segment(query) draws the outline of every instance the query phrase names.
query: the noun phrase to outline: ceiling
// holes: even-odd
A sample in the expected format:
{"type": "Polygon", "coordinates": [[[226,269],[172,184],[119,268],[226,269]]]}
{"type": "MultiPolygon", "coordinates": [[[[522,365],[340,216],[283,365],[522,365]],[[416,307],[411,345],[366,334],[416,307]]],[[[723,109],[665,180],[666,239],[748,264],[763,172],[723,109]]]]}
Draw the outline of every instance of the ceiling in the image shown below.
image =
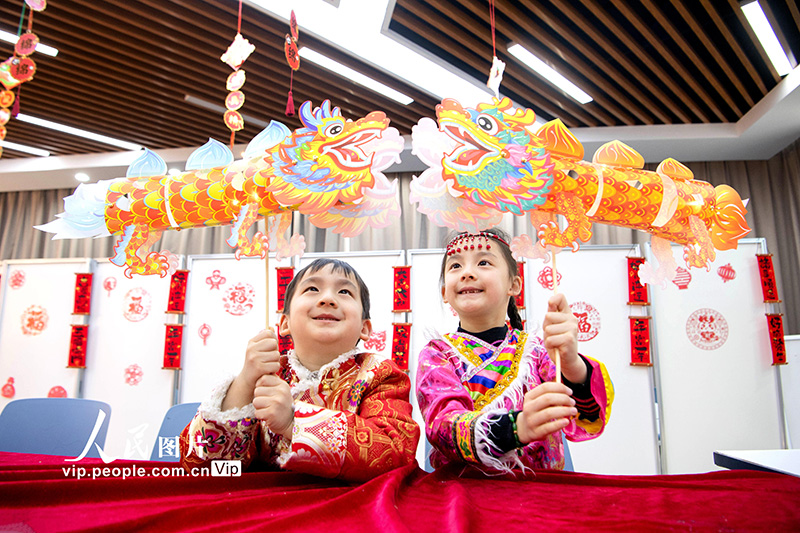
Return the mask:
{"type": "MultiPolygon", "coordinates": [[[[500,92],[520,106],[531,107],[542,121],[560,117],[587,147],[587,158],[599,144],[618,137],[638,150],[651,162],[670,156],[686,161],[722,159],[767,159],[800,136],[800,68],[780,79],[746,23],[736,0],[495,0],[495,39],[497,55],[507,63],[500,92]],[[511,43],[521,43],[593,97],[593,101],[582,106],[527,68],[506,52],[511,43]]],[[[211,137],[226,143],[231,138],[219,112],[191,102],[201,101],[222,109],[230,67],[218,59],[237,33],[238,0],[49,0],[45,11],[35,14],[33,30],[43,42],[59,49],[57,58],[34,53],[37,69],[34,79],[22,85],[20,112],[146,146],[177,164],[211,137]]],[[[420,117],[432,116],[440,99],[417,85],[340,48],[332,40],[304,26],[302,14],[310,9],[342,10],[345,6],[386,4],[387,0],[275,0],[298,11],[299,42],[411,97],[415,101],[405,106],[305,60],[291,80],[295,104],[329,98],[347,117],[358,118],[373,110],[383,110],[405,136],[420,117]]],[[[383,35],[479,86],[486,81],[493,53],[488,0],[389,0],[381,26],[383,35]]],[[[136,153],[11,119],[6,140],[47,150],[53,155],[45,159],[6,148],[0,160],[0,191],[74,186],[74,172],[84,169],[93,179],[119,176],[136,153]]],[[[248,142],[272,118],[296,129],[300,120],[284,116],[291,74],[282,49],[288,21],[248,1],[243,4],[241,33],[257,48],[242,67],[247,73],[244,129],[236,134],[236,144],[248,142]]],[[[761,0],[778,24],[794,67],[800,55],[800,11],[795,0],[761,0]]],[[[23,0],[0,2],[0,29],[16,33],[23,0]]],[[[331,23],[357,35],[365,22],[348,22],[331,16],[331,23]]],[[[0,54],[11,55],[12,45],[0,42],[0,54]]],[[[415,169],[412,155],[404,168],[415,169]]]]}

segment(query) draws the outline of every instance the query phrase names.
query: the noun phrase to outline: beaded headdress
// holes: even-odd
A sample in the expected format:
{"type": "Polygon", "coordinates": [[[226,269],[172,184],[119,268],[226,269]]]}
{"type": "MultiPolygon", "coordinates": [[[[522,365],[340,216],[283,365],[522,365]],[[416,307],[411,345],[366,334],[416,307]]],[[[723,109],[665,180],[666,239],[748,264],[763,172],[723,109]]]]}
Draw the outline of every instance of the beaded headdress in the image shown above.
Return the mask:
{"type": "MultiPolygon", "coordinates": [[[[463,250],[468,250],[481,249],[484,245],[480,242],[476,243],[475,241],[483,238],[487,240],[493,239],[508,246],[508,244],[503,238],[496,234],[489,232],[482,231],[474,233],[465,232],[458,235],[449,242],[446,248],[446,255],[450,256],[463,250]]],[[[492,248],[488,241],[485,246],[487,250],[492,248]]]]}

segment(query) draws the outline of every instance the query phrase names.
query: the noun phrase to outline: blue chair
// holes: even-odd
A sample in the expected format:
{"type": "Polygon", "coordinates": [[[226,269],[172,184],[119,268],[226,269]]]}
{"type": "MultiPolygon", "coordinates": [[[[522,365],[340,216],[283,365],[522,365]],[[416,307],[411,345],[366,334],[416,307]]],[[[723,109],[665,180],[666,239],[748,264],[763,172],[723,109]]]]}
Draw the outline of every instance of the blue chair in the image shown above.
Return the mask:
{"type": "Polygon", "coordinates": [[[174,454],[164,452],[166,451],[173,451],[175,448],[165,448],[170,438],[174,441],[175,437],[179,437],[182,431],[192,419],[196,413],[200,404],[199,402],[194,402],[175,405],[168,410],[163,420],[153,447],[150,460],[155,461],[178,462],[180,458],[176,449],[174,454]]]}
{"type": "Polygon", "coordinates": [[[562,433],[563,448],[565,459],[564,471],[574,472],[574,469],[572,460],[568,445],[568,442],[564,434],[562,433]]]}
{"type": "Polygon", "coordinates": [[[0,451],[75,457],[80,457],[86,449],[85,457],[100,457],[97,447],[102,448],[105,442],[112,408],[107,403],[95,400],[72,398],[33,398],[10,401],[0,415],[0,451]]]}

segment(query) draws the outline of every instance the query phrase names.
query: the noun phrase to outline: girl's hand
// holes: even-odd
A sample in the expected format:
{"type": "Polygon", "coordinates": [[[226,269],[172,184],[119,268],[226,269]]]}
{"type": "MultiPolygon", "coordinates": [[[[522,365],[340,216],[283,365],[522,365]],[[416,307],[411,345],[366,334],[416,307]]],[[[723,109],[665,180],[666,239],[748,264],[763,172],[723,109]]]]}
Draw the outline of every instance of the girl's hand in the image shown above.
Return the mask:
{"type": "Polygon", "coordinates": [[[553,382],[546,382],[529,391],[524,397],[523,410],[517,415],[517,435],[521,443],[525,444],[542,439],[551,434],[566,427],[569,422],[569,417],[575,416],[579,413],[575,407],[575,402],[571,397],[572,391],[565,385],[553,382]]]}
{"type": "Polygon", "coordinates": [[[583,383],[586,378],[586,368],[584,363],[580,358],[577,351],[578,341],[578,321],[572,312],[565,296],[560,293],[551,297],[548,302],[548,309],[543,322],[543,329],[544,345],[547,350],[551,360],[555,361],[555,349],[559,350],[561,360],[562,374],[572,383],[583,383]]]}
{"type": "Polygon", "coordinates": [[[280,356],[276,334],[273,330],[269,329],[261,332],[251,339],[248,344],[243,367],[239,375],[233,381],[221,405],[223,411],[230,409],[243,407],[253,401],[257,379],[266,374],[276,374],[280,369],[280,356]]]}
{"type": "Polygon", "coordinates": [[[291,440],[294,416],[294,407],[289,385],[275,374],[268,374],[260,377],[257,382],[254,394],[253,403],[256,410],[256,417],[266,422],[272,432],[291,440]]]}

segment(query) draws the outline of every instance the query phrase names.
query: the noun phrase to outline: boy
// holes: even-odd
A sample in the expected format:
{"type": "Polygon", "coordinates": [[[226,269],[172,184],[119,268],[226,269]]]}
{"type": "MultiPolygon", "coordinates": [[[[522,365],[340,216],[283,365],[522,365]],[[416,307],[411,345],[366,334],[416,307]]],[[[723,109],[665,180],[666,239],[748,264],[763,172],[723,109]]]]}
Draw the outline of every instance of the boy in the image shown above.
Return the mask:
{"type": "Polygon", "coordinates": [[[369,292],[362,279],[349,264],[335,259],[318,259],[301,270],[287,287],[283,314],[278,325],[281,335],[292,335],[294,349],[286,356],[279,356],[276,334],[270,330],[259,333],[249,342],[242,371],[216,388],[181,435],[181,462],[186,469],[204,465],[215,459],[241,459],[244,470],[256,459],[293,471],[356,482],[363,482],[390,470],[413,462],[420,432],[418,425],[412,420],[409,400],[410,380],[391,360],[383,360],[356,347],[358,340],[367,340],[373,329],[369,318],[369,292]]]}

